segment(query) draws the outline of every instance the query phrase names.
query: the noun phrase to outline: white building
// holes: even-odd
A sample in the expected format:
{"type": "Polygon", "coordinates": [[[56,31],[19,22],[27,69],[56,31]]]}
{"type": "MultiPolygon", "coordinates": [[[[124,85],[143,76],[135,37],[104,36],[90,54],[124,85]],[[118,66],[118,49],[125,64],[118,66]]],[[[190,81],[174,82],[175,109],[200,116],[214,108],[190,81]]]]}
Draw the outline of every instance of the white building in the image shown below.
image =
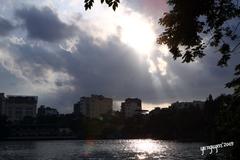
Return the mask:
{"type": "Polygon", "coordinates": [[[113,101],[111,98],[107,98],[101,95],[91,95],[91,97],[81,97],[80,101],[75,104],[74,105],[74,114],[81,114],[87,117],[92,118],[98,118],[105,114],[112,113],[112,109],[113,101]]]}
{"type": "Polygon", "coordinates": [[[131,117],[135,115],[139,114],[143,111],[142,110],[141,100],[137,98],[127,98],[121,105],[121,111],[124,115],[126,117],[131,117]]]}
{"type": "Polygon", "coordinates": [[[34,96],[23,96],[7,95],[5,98],[4,93],[0,93],[0,110],[1,115],[6,115],[8,119],[8,120],[12,121],[21,120],[25,117],[27,116],[31,117],[35,117],[36,115],[36,109],[37,105],[38,97],[34,96]]]}

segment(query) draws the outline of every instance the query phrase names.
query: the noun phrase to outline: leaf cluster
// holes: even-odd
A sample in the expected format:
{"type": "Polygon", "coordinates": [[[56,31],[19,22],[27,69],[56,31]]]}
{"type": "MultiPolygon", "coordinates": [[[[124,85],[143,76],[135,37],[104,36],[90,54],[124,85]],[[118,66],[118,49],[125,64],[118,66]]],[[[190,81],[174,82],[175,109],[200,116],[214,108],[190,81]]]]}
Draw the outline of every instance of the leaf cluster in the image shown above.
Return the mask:
{"type": "MultiPolygon", "coordinates": [[[[111,8],[115,11],[118,6],[120,2],[120,0],[100,0],[100,1],[102,4],[105,3],[110,7],[113,7],[111,8]]],[[[88,10],[92,8],[94,3],[94,0],[85,0],[84,3],[85,10],[88,10]]]]}
{"type": "Polygon", "coordinates": [[[236,77],[230,82],[226,84],[226,87],[230,88],[234,88],[234,93],[236,97],[240,97],[240,64],[236,66],[235,71],[235,75],[236,77]]]}
{"type": "Polygon", "coordinates": [[[166,44],[169,48],[172,54],[174,59],[181,57],[183,60],[183,62],[190,62],[194,61],[197,57],[201,58],[205,55],[204,50],[209,45],[218,49],[222,56],[218,63],[219,66],[227,66],[227,63],[231,56],[231,52],[233,52],[236,48],[231,48],[231,41],[235,41],[237,38],[236,30],[238,29],[239,23],[235,29],[227,25],[227,21],[234,19],[239,17],[240,13],[240,8],[231,0],[168,0],[168,4],[173,7],[169,13],[165,13],[163,17],[159,19],[159,24],[165,27],[165,31],[158,37],[157,42],[159,44],[166,44]],[[206,43],[205,38],[209,36],[209,41],[206,43]]]}

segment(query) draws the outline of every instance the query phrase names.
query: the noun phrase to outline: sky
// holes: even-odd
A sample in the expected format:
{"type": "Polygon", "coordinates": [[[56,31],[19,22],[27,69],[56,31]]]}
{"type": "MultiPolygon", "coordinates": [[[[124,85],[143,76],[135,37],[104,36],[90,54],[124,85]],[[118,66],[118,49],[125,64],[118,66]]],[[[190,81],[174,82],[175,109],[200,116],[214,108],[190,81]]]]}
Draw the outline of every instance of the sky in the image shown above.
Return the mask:
{"type": "Polygon", "coordinates": [[[158,24],[158,20],[168,9],[167,1],[145,0],[122,0],[120,5],[115,12],[110,8],[97,2],[91,10],[85,12],[83,0],[28,0],[22,1],[14,0],[0,1],[0,91],[8,95],[38,95],[38,105],[42,104],[57,108],[61,113],[71,113],[73,109],[73,104],[77,102],[80,97],[98,94],[113,98],[115,109],[119,109],[120,103],[129,97],[136,97],[142,100],[144,109],[150,110],[156,107],[165,107],[176,101],[182,101],[205,100],[210,93],[215,97],[223,93],[230,93],[231,90],[224,88],[224,84],[232,79],[234,71],[234,65],[237,60],[233,58],[227,68],[221,68],[216,66],[219,56],[214,49],[207,48],[207,56],[190,64],[184,64],[179,60],[174,61],[166,46],[156,45],[156,38],[164,29],[158,24]]]}

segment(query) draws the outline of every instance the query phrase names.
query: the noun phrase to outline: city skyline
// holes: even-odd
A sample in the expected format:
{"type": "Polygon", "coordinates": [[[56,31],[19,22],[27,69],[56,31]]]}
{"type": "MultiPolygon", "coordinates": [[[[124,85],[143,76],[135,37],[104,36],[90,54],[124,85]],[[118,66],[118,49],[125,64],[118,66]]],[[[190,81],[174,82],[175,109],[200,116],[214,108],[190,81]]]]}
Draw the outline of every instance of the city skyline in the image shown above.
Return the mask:
{"type": "MultiPolygon", "coordinates": [[[[82,1],[74,0],[70,2],[66,0],[60,1],[57,0],[51,1],[46,0],[41,2],[25,1],[24,2],[14,1],[4,2],[0,7],[0,36],[0,63],[1,91],[10,94],[39,95],[39,104],[44,104],[48,106],[57,106],[59,111],[63,113],[69,113],[72,109],[72,104],[82,96],[93,94],[99,94],[114,98],[114,104],[118,104],[128,97],[137,97],[141,99],[143,104],[144,109],[152,109],[158,106],[166,106],[173,102],[180,101],[205,100],[208,94],[212,94],[215,97],[223,93],[230,93],[231,90],[224,88],[224,84],[231,80],[234,65],[238,59],[231,59],[231,65],[223,69],[216,66],[217,62],[217,55],[213,54],[208,55],[202,59],[190,64],[182,64],[180,59],[175,62],[165,46],[159,46],[155,44],[156,39],[162,28],[157,24],[159,15],[168,10],[164,1],[158,2],[153,0],[127,1],[123,1],[115,13],[106,6],[97,4],[94,6],[94,10],[85,11],[84,6],[82,1]]],[[[212,49],[207,49],[207,53],[214,52],[212,49]]]]}
{"type": "Polygon", "coordinates": [[[147,110],[143,109],[141,99],[137,98],[127,98],[122,102],[119,110],[114,109],[113,103],[113,99],[109,97],[105,97],[104,95],[96,95],[92,94],[91,96],[87,97],[88,96],[81,97],[78,101],[73,104],[71,113],[59,113],[57,109],[59,107],[50,106],[46,106],[42,104],[38,104],[38,96],[28,95],[5,95],[5,93],[0,93],[0,116],[6,116],[7,120],[15,122],[21,121],[27,118],[46,117],[50,116],[51,117],[67,116],[76,117],[85,117],[91,119],[100,119],[104,117],[113,116],[119,115],[126,118],[130,118],[155,113],[160,111],[169,110],[183,110],[193,108],[197,108],[203,111],[208,101],[213,101],[212,95],[209,95],[206,101],[198,101],[194,100],[191,102],[181,102],[177,101],[169,105],[166,108],[154,107],[154,109],[147,110]]]}
{"type": "MultiPolygon", "coordinates": [[[[187,101],[181,100],[175,100],[168,103],[161,103],[160,105],[148,103],[142,103],[143,105],[142,104],[143,109],[149,110],[149,111],[159,107],[162,108],[166,108],[170,107],[173,103],[180,102],[189,102],[191,103],[193,101],[204,101],[207,99],[205,98],[203,99],[192,99],[187,101]]],[[[125,100],[129,98],[132,99],[138,98],[140,97],[136,97],[132,96],[134,97],[126,97],[121,100],[117,100],[116,102],[113,98],[113,110],[116,111],[120,111],[121,109],[121,105],[125,100]]],[[[71,108],[72,107],[73,107],[75,102],[80,100],[83,97],[95,95],[98,95],[96,94],[89,94],[91,95],[87,95],[79,96],[79,98],[74,100],[70,106],[71,106],[69,111],[68,109],[68,112],[60,112],[64,114],[72,113],[71,108]]],[[[9,94],[5,92],[1,92],[6,95],[5,96],[9,97],[14,96],[26,97],[31,96],[35,96],[41,99],[42,98],[36,95],[34,95],[26,94],[28,95],[20,94],[9,94]]],[[[58,109],[59,107],[52,104],[48,104],[38,103],[37,108],[41,107],[42,106],[50,106],[58,109]]],[[[110,98],[112,98],[111,96],[110,98]]],[[[207,95],[206,96],[207,98],[207,95]]],[[[141,98],[140,99],[141,101],[141,98]]]]}

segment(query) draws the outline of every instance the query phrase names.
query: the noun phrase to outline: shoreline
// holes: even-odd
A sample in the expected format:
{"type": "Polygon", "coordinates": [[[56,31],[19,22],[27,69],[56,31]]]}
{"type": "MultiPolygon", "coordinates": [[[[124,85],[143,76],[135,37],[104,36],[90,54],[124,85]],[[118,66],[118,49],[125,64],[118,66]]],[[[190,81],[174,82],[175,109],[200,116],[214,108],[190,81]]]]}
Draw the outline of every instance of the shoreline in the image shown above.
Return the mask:
{"type": "Polygon", "coordinates": [[[66,137],[62,136],[54,136],[56,137],[49,136],[45,136],[43,137],[10,137],[2,139],[0,139],[0,141],[45,141],[45,140],[49,141],[62,140],[62,141],[67,140],[100,140],[139,140],[139,139],[143,140],[152,139],[150,140],[155,140],[170,141],[182,143],[208,143],[207,141],[197,140],[183,139],[185,140],[175,139],[165,139],[149,138],[144,137],[146,138],[85,138],[81,138],[74,136],[70,136],[66,137]]]}

